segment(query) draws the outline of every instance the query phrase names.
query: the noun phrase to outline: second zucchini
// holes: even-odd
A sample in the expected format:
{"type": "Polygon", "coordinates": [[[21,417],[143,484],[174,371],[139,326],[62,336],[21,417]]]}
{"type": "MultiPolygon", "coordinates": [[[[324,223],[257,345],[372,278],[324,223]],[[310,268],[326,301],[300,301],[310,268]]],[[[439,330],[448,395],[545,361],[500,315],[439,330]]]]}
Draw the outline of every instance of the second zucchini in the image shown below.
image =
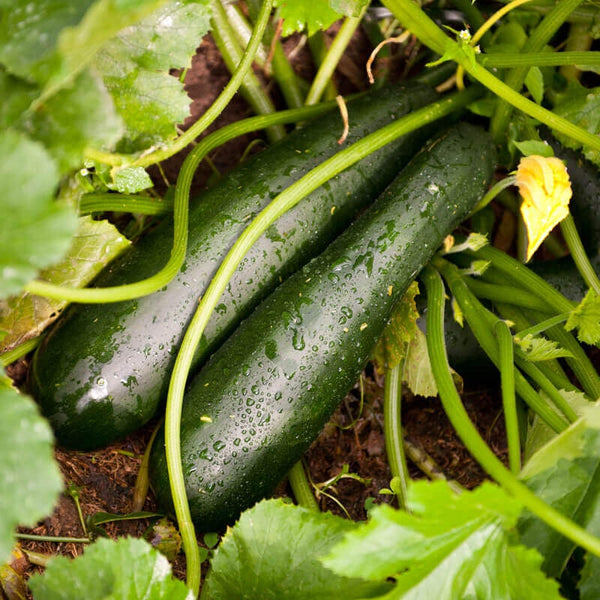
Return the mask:
{"type": "MultiPolygon", "coordinates": [[[[190,210],[188,251],[184,265],[174,280],[159,292],[136,300],[104,305],[71,306],[47,336],[34,356],[30,378],[31,390],[54,429],[59,444],[78,450],[94,449],[120,439],[144,424],[154,415],[167,390],[170,373],[188,321],[225,254],[250,221],[271,199],[339,149],[337,132],[332,124],[339,116],[327,114],[252,158],[197,200],[190,210]]],[[[281,281],[318,252],[346,226],[360,210],[370,203],[424,142],[424,131],[419,131],[386,146],[329,181],[288,212],[261,237],[232,280],[196,354],[195,367],[204,361],[245,315],[281,281]]],[[[349,103],[350,129],[349,144],[437,97],[432,89],[421,84],[395,85],[349,103]]],[[[172,220],[146,236],[98,277],[94,285],[109,286],[140,280],[157,272],[167,259],[172,243],[172,220]]]]}
{"type": "MultiPolygon", "coordinates": [[[[482,130],[463,123],[425,147],[411,162],[371,208],[321,254],[278,287],[228,339],[193,380],[184,400],[181,428],[182,461],[192,516],[199,529],[213,531],[233,522],[243,510],[270,493],[309,446],[358,377],[390,317],[392,307],[440,245],[445,236],[466,217],[480,199],[493,172],[495,155],[490,137],[482,130]]],[[[163,439],[158,435],[151,457],[151,480],[162,506],[170,506],[170,492],[163,439]]]]}

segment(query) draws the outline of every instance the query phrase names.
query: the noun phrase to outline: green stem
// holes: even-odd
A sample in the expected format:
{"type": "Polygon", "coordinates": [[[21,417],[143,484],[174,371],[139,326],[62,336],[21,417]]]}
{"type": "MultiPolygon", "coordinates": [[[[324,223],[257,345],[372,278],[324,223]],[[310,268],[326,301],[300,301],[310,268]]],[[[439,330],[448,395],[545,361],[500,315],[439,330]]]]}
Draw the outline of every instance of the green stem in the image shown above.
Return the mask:
{"type": "MultiPolygon", "coordinates": [[[[531,321],[525,315],[522,309],[508,304],[496,302],[495,307],[503,319],[511,321],[516,332],[514,338],[517,343],[527,329],[533,329],[536,327],[531,325],[531,321]]],[[[543,361],[540,366],[546,375],[558,389],[577,392],[581,391],[578,387],[571,383],[561,365],[556,358],[551,360],[543,361]]]]}
{"type": "Polygon", "coordinates": [[[71,497],[75,504],[81,526],[85,536],[88,536],[88,533],[80,502],[79,492],[77,487],[70,483],[67,487],[66,493],[71,497]]]}
{"type": "Polygon", "coordinates": [[[500,180],[493,185],[485,194],[479,202],[473,211],[474,215],[475,214],[487,205],[499,195],[502,191],[516,183],[516,176],[512,175],[500,180]]]}
{"type": "MultiPolygon", "coordinates": [[[[327,55],[328,49],[325,40],[325,36],[323,30],[318,30],[308,37],[308,45],[315,64],[318,70],[323,63],[327,55]]],[[[338,94],[336,86],[332,78],[327,81],[325,93],[322,97],[328,100],[334,99],[338,94]]]]}
{"type": "Polygon", "coordinates": [[[589,288],[593,290],[596,295],[600,296],[600,281],[585,251],[573,219],[572,215],[568,214],[566,218],[561,221],[561,230],[564,238],[578,271],[589,288]]]}
{"type": "Polygon", "coordinates": [[[488,474],[536,516],[566,537],[595,555],[600,557],[600,540],[541,500],[511,473],[494,454],[482,438],[471,421],[463,405],[452,378],[444,344],[444,288],[440,275],[428,266],[423,271],[422,278],[427,288],[428,308],[428,326],[427,345],[433,372],[444,409],[455,430],[469,451],[488,474]]]}
{"type": "Polygon", "coordinates": [[[405,435],[403,441],[404,451],[409,460],[424,474],[433,481],[440,480],[446,481],[451,489],[458,494],[465,490],[457,481],[447,479],[443,471],[431,456],[421,448],[411,442],[405,435]]]}
{"type": "Polygon", "coordinates": [[[186,332],[175,361],[168,392],[165,422],[165,437],[166,455],[172,498],[184,545],[189,566],[200,572],[194,530],[185,487],[185,482],[181,460],[180,434],[182,405],[186,382],[195,351],[211,315],[228,283],[246,254],[258,238],[284,213],[291,208],[304,197],[341,171],[397,138],[466,106],[477,97],[478,91],[468,90],[446,98],[412,113],[367,136],[323,162],[276,197],[251,223],[237,240],[225,258],[203,296],[186,332]]]}
{"type": "Polygon", "coordinates": [[[12,349],[0,355],[0,363],[4,368],[16,361],[35,349],[41,342],[43,336],[41,335],[26,341],[12,349]]]}
{"type": "Polygon", "coordinates": [[[517,476],[521,469],[521,450],[516,403],[515,386],[514,349],[512,336],[509,328],[505,321],[499,320],[494,327],[499,349],[499,363],[501,379],[501,388],[508,449],[509,465],[512,473],[517,476]]]}
{"type": "Polygon", "coordinates": [[[299,80],[284,51],[283,47],[279,41],[276,40],[274,48],[272,60],[273,75],[289,108],[296,108],[301,107],[304,103],[304,94],[299,84],[299,80]]]}
{"type": "MultiPolygon", "coordinates": [[[[459,272],[456,266],[442,259],[436,258],[433,263],[440,270],[448,284],[453,295],[458,303],[478,342],[494,364],[499,367],[498,345],[493,330],[497,318],[484,308],[467,286],[464,278],[459,272]]],[[[527,405],[547,423],[555,432],[562,432],[567,426],[564,420],[551,408],[542,399],[521,373],[517,370],[515,374],[515,384],[517,392],[527,405]]]]}
{"type": "Polygon", "coordinates": [[[174,242],[168,262],[159,272],[149,278],[138,282],[107,288],[90,288],[84,289],[64,287],[37,280],[31,281],[25,286],[25,290],[36,295],[72,302],[94,303],[118,302],[140,297],[154,292],[168,284],[178,272],[185,258],[187,248],[188,226],[188,208],[190,191],[193,177],[199,164],[208,153],[228,141],[246,133],[275,124],[287,123],[314,118],[336,105],[334,102],[320,104],[316,106],[277,112],[273,114],[252,117],[226,126],[214,132],[200,141],[186,157],[179,173],[175,193],[173,209],[174,231],[174,242]]]}
{"type": "MultiPolygon", "coordinates": [[[[228,22],[231,29],[235,35],[240,47],[244,48],[248,45],[252,32],[252,27],[241,10],[237,3],[225,3],[223,8],[226,12],[228,22]]],[[[268,68],[267,61],[267,52],[263,42],[258,48],[254,59],[257,65],[263,69],[268,68]]],[[[271,27],[268,27],[264,37],[265,41],[268,37],[268,32],[271,27]]],[[[272,75],[268,69],[265,74],[269,76],[272,75]]]]}
{"type": "Polygon", "coordinates": [[[320,99],[354,33],[360,24],[363,15],[366,9],[366,5],[359,17],[347,17],[331,45],[325,57],[316,74],[305,100],[305,104],[309,105],[317,103],[320,99]]]}
{"type": "Polygon", "coordinates": [[[148,215],[161,215],[173,211],[173,202],[156,198],[146,196],[112,193],[92,193],[83,195],[79,203],[79,214],[82,215],[98,212],[112,211],[134,213],[148,215]]]}
{"type": "MultiPolygon", "coordinates": [[[[472,33],[478,30],[484,23],[485,19],[479,10],[478,5],[470,0],[454,0],[453,4],[455,5],[457,9],[464,13],[466,20],[471,32],[472,33]]],[[[491,36],[488,32],[481,41],[484,42],[491,36]]]]}
{"type": "MultiPolygon", "coordinates": [[[[491,246],[486,246],[476,251],[466,251],[472,256],[478,259],[490,261],[493,268],[499,270],[519,287],[531,292],[543,300],[547,304],[548,312],[565,313],[574,309],[576,304],[569,300],[529,268],[500,250],[491,246]]],[[[485,272],[484,277],[490,276],[493,272],[492,267],[485,272]]]]}
{"type": "MultiPolygon", "coordinates": [[[[488,260],[493,264],[482,276],[487,279],[498,277],[496,270],[500,271],[500,277],[496,282],[503,283],[502,276],[537,295],[548,303],[548,307],[557,314],[569,313],[577,306],[561,294],[543,279],[521,263],[510,257],[503,252],[489,245],[475,252],[469,251],[470,255],[484,260],[488,260]]],[[[600,398],[600,377],[583,349],[573,336],[562,327],[556,326],[548,329],[547,333],[550,338],[555,340],[574,356],[566,358],[567,363],[571,366],[586,394],[593,398],[600,398]]],[[[535,315],[537,321],[546,319],[547,315],[535,315]]]]}
{"type": "Polygon", "coordinates": [[[565,417],[570,424],[577,420],[577,416],[575,412],[561,394],[550,378],[538,366],[528,359],[526,355],[517,347],[515,350],[515,361],[521,371],[527,375],[543,390],[554,405],[565,417]]]}
{"type": "Polygon", "coordinates": [[[568,319],[569,313],[563,313],[547,319],[524,329],[518,330],[517,338],[521,339],[528,335],[536,336],[542,333],[551,327],[562,324],[568,319]]]}
{"type": "MultiPolygon", "coordinates": [[[[569,52],[577,51],[584,52],[589,51],[593,43],[593,39],[588,24],[572,23],[569,27],[569,33],[564,51],[569,52]]],[[[581,70],[574,64],[568,64],[561,67],[560,74],[568,80],[578,81],[581,76],[581,70]]]]}
{"type": "MultiPolygon", "coordinates": [[[[511,87],[496,77],[462,51],[462,47],[444,34],[413,0],[383,0],[383,4],[391,10],[395,16],[425,44],[434,51],[441,55],[450,54],[456,62],[462,66],[466,72],[495,94],[511,105],[550,127],[583,144],[600,151],[600,137],[590,133],[528,99],[517,92],[511,87]]],[[[557,5],[562,7],[566,4],[570,5],[583,0],[563,0],[557,5]]],[[[499,130],[503,136],[507,128],[504,124],[499,130]]],[[[553,24],[561,19],[554,15],[551,20],[553,24]]],[[[567,11],[561,10],[560,17],[567,11]]]]}
{"type": "Polygon", "coordinates": [[[69,537],[53,536],[30,534],[18,533],[18,532],[14,534],[16,538],[20,539],[27,540],[42,542],[70,543],[90,543],[93,541],[86,537],[79,538],[69,537]]]}
{"type": "MultiPolygon", "coordinates": [[[[572,11],[565,20],[570,23],[577,23],[586,25],[589,31],[593,30],[598,24],[600,20],[600,16],[596,5],[590,2],[579,6],[572,11]]],[[[527,4],[527,10],[532,10],[544,15],[548,14],[556,5],[556,0],[539,0],[527,4]]],[[[499,0],[503,3],[507,3],[511,0],[499,0]]]]}
{"type": "MultiPolygon", "coordinates": [[[[211,4],[212,8],[212,35],[229,71],[233,74],[242,57],[242,49],[237,40],[234,32],[227,18],[227,14],[221,0],[213,0],[211,4]]],[[[271,100],[264,90],[255,74],[249,69],[240,85],[240,93],[256,114],[270,114],[276,111],[271,100]]],[[[282,125],[266,128],[267,136],[272,143],[284,138],[286,133],[282,125]]]]}
{"type": "Polygon", "coordinates": [[[467,278],[467,283],[472,292],[478,297],[498,302],[502,302],[528,308],[534,308],[543,312],[547,312],[550,310],[547,304],[535,294],[516,286],[502,285],[486,282],[476,278],[467,278]]]}
{"type": "MultiPolygon", "coordinates": [[[[583,0],[560,0],[550,12],[545,16],[532,33],[521,49],[524,55],[530,52],[538,52],[542,50],[573,10],[579,6],[583,0]]],[[[511,101],[498,104],[490,122],[490,130],[497,143],[501,142],[505,137],[512,111],[511,101]]],[[[529,69],[529,65],[512,69],[506,76],[505,81],[507,87],[516,93],[521,89],[529,69]]],[[[536,119],[537,117],[529,111],[525,111],[536,119]]]]}
{"type": "MultiPolygon", "coordinates": [[[[600,378],[597,371],[584,350],[573,335],[561,326],[553,326],[546,330],[547,336],[557,342],[562,347],[573,355],[564,359],[573,371],[584,391],[591,399],[595,400],[600,398],[600,378]]],[[[540,321],[544,318],[534,311],[532,312],[540,321]]]]}
{"type": "MultiPolygon", "coordinates": [[[[263,0],[251,38],[241,60],[227,85],[216,100],[196,122],[170,145],[139,157],[129,166],[140,166],[145,167],[163,161],[177,153],[194,141],[221,113],[236,93],[250,68],[269,20],[272,7],[274,0],[263,0]]],[[[86,152],[89,158],[114,165],[126,164],[130,161],[131,157],[116,155],[107,155],[103,153],[86,152]]]]}
{"type": "Polygon", "coordinates": [[[164,421],[162,417],[156,425],[146,446],[138,471],[133,492],[131,507],[131,512],[138,512],[142,511],[148,494],[149,486],[149,468],[150,456],[153,444],[157,434],[164,421]]]}
{"type": "Polygon", "coordinates": [[[387,458],[392,477],[399,483],[394,489],[397,495],[398,507],[405,510],[407,505],[407,496],[410,479],[408,472],[404,450],[401,419],[402,379],[404,360],[401,363],[390,369],[386,369],[384,388],[384,438],[387,458]]]}
{"type": "MultiPolygon", "coordinates": [[[[267,75],[271,75],[278,85],[289,108],[298,108],[304,104],[304,97],[300,82],[307,84],[297,76],[287,57],[279,40],[274,40],[275,31],[272,26],[267,29],[265,36],[265,43],[270,45],[273,53],[270,66],[266,61],[268,57],[265,52],[264,70],[267,75]]],[[[236,27],[243,42],[244,48],[251,32],[251,26],[241,12],[237,4],[227,4],[226,9],[228,13],[230,22],[236,27]]],[[[253,11],[251,6],[251,16],[253,11]]]]}
{"type": "Polygon", "coordinates": [[[319,507],[307,478],[302,461],[298,461],[288,473],[288,479],[297,504],[307,509],[319,512],[319,507]]]}
{"type": "Polygon", "coordinates": [[[563,51],[559,52],[533,52],[525,54],[519,53],[503,53],[483,54],[478,56],[478,60],[483,66],[491,68],[506,68],[528,66],[551,67],[567,65],[595,66],[600,65],[600,52],[594,51],[563,51]]]}

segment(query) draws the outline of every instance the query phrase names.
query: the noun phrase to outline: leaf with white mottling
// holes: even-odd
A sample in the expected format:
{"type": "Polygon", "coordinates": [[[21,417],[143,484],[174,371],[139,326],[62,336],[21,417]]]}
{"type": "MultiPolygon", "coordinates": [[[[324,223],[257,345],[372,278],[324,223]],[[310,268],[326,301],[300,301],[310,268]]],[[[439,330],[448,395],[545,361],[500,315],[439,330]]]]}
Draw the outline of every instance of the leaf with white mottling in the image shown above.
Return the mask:
{"type": "Polygon", "coordinates": [[[34,575],[30,580],[30,586],[35,600],[192,600],[192,596],[183,582],[174,578],[171,573],[171,567],[167,559],[144,540],[132,538],[124,538],[117,540],[102,538],[87,548],[83,555],[73,560],[61,556],[51,559],[43,575],[34,575]]]}

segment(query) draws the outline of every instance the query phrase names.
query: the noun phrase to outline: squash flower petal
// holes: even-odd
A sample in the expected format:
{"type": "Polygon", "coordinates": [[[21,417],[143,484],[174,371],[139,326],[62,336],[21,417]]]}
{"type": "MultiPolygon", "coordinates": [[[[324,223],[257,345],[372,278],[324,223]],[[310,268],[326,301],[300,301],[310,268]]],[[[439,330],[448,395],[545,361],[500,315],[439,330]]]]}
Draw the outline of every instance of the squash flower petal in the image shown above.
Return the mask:
{"type": "Polygon", "coordinates": [[[526,261],[530,259],[553,228],[568,215],[569,202],[572,195],[571,183],[566,167],[562,161],[555,157],[544,157],[536,155],[531,155],[521,159],[516,174],[516,184],[522,197],[521,212],[527,232],[528,243],[526,261]]]}

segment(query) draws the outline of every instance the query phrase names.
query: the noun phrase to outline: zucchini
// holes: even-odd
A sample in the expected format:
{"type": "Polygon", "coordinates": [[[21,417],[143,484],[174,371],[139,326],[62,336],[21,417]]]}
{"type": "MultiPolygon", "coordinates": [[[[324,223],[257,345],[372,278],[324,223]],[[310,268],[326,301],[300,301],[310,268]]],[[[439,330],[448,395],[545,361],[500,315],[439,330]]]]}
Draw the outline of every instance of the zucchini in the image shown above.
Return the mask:
{"type": "MultiPolygon", "coordinates": [[[[29,387],[49,421],[61,446],[82,450],[94,449],[120,439],[146,423],[154,415],[167,390],[170,373],[188,321],[223,257],[248,223],[273,197],[338,150],[337,115],[327,114],[259,154],[226,177],[194,204],[190,211],[188,253],[180,274],[167,286],[155,294],[132,301],[103,305],[71,306],[43,342],[33,358],[29,387]]],[[[388,183],[424,141],[424,134],[418,131],[387,146],[325,184],[291,210],[266,232],[240,267],[207,330],[195,357],[197,367],[277,284],[325,247],[388,183]]],[[[351,143],[400,116],[435,99],[435,92],[420,83],[388,87],[349,103],[351,143]]],[[[110,286],[139,280],[155,273],[166,261],[172,244],[173,221],[169,219],[145,237],[99,276],[93,285],[110,286]]]]}
{"type": "MultiPolygon", "coordinates": [[[[486,132],[469,124],[461,124],[423,148],[374,204],[323,252],[278,287],[234,332],[193,379],[184,399],[181,426],[181,454],[192,518],[202,530],[213,531],[233,522],[242,511],[270,493],[312,442],[362,371],[390,316],[393,305],[437,249],[446,235],[467,216],[484,192],[494,167],[494,147],[486,132]]],[[[170,497],[163,433],[159,433],[150,458],[151,482],[161,505],[169,509],[170,497]]]]}

